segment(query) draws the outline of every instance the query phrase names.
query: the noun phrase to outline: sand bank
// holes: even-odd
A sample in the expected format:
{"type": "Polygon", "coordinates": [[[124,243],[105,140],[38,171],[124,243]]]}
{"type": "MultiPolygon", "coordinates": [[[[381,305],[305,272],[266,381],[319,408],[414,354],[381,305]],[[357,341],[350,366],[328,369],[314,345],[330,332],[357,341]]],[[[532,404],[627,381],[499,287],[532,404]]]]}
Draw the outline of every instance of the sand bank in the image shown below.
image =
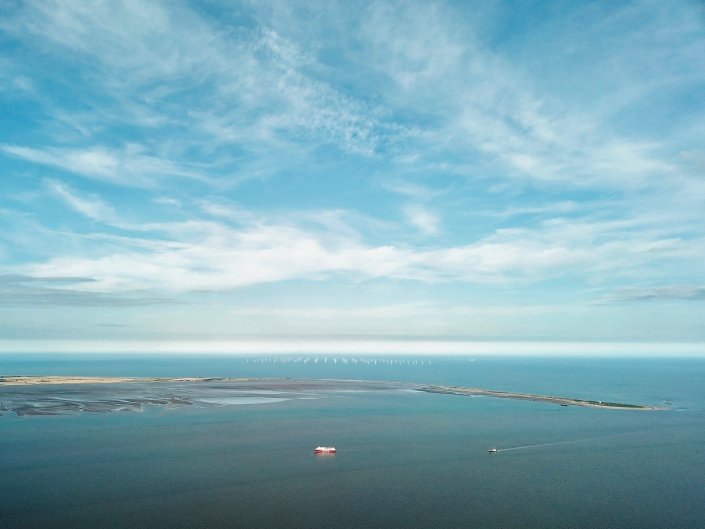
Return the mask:
{"type": "Polygon", "coordinates": [[[451,386],[421,385],[414,388],[421,392],[459,395],[468,396],[487,396],[491,397],[552,403],[564,406],[575,406],[629,410],[661,410],[666,409],[657,407],[644,405],[620,403],[597,400],[590,400],[556,396],[512,392],[475,388],[451,386]]]}
{"type": "Polygon", "coordinates": [[[200,382],[223,381],[238,381],[257,380],[248,378],[224,378],[202,377],[165,378],[161,377],[100,377],[78,376],[62,376],[58,375],[44,376],[30,376],[18,375],[6,376],[0,375],[0,385],[33,385],[78,384],[104,384],[127,383],[136,382],[143,383],[156,382],[192,382],[196,383],[200,382]]]}

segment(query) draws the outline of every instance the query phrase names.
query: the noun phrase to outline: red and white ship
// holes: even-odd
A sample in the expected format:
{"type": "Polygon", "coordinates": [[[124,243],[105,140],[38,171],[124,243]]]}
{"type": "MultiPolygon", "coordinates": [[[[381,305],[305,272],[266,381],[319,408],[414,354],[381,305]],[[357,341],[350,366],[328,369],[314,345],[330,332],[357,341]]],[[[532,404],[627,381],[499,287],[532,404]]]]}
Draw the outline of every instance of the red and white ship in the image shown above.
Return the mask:
{"type": "Polygon", "coordinates": [[[335,447],[323,446],[319,446],[314,449],[314,453],[317,454],[334,454],[336,453],[336,449],[335,447]]]}

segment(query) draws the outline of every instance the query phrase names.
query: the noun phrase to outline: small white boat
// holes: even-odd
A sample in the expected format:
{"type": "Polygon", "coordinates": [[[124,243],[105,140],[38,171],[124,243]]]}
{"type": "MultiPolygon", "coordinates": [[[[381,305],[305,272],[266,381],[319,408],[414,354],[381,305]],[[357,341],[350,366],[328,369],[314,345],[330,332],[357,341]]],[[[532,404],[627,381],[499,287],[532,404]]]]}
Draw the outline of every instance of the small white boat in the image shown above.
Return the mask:
{"type": "Polygon", "coordinates": [[[488,452],[492,454],[499,452],[497,451],[499,450],[495,447],[491,447],[493,448],[488,449],[488,452]]]}
{"type": "Polygon", "coordinates": [[[314,449],[314,453],[317,454],[334,454],[336,453],[336,449],[335,447],[327,446],[319,446],[314,449]]]}

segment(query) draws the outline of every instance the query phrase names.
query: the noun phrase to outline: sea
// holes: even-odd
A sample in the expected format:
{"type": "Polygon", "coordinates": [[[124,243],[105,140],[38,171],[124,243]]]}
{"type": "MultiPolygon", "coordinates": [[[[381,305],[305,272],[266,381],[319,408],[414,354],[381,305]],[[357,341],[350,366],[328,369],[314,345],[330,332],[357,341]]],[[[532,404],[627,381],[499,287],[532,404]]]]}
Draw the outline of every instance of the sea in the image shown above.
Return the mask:
{"type": "MultiPolygon", "coordinates": [[[[258,392],[206,406],[144,405],[138,411],[82,412],[51,416],[19,416],[6,410],[0,418],[0,527],[4,529],[37,528],[326,528],[465,528],[494,529],[705,528],[705,359],[387,356],[319,355],[298,356],[0,355],[0,375],[65,375],[159,377],[239,377],[384,381],[454,385],[664,407],[657,411],[601,409],[489,397],[374,390],[307,391],[293,398],[264,398],[258,392]],[[331,444],[338,449],[334,456],[315,456],[313,447],[331,444]]],[[[0,404],[14,390],[0,386],[0,404]]]]}

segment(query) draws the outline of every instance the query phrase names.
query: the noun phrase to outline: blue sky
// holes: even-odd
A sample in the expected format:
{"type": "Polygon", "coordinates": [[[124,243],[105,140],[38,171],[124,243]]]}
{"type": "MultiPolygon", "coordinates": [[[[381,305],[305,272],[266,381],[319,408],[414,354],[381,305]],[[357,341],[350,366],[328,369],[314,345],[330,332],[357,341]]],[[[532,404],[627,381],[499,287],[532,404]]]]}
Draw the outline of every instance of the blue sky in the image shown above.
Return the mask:
{"type": "Polygon", "coordinates": [[[167,2],[134,0],[90,3],[50,1],[5,2],[0,8],[0,349],[89,349],[129,343],[148,349],[192,342],[202,349],[226,349],[236,343],[312,343],[513,342],[705,343],[705,10],[701,2],[167,2]]]}

